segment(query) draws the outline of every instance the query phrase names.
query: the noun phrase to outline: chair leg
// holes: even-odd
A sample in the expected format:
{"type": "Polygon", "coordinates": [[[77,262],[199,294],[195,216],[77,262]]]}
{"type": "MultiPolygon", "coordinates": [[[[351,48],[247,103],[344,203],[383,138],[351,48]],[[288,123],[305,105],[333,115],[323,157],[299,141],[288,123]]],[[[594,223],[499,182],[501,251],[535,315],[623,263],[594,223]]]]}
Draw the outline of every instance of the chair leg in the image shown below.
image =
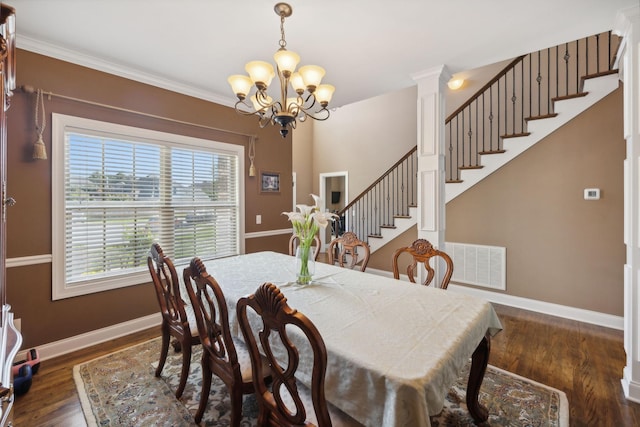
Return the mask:
{"type": "Polygon", "coordinates": [[[212,373],[206,360],[203,353],[202,368],[202,374],[203,376],[202,387],[199,406],[194,419],[197,425],[201,422],[203,415],[205,411],[209,396],[212,382],[212,373]]]}
{"type": "Polygon", "coordinates": [[[230,427],[240,427],[240,423],[242,418],[242,413],[243,395],[241,387],[237,384],[235,388],[229,389],[231,402],[230,427]]]}
{"type": "Polygon", "coordinates": [[[184,390],[189,373],[190,368],[191,354],[191,344],[183,343],[182,347],[182,351],[183,357],[181,374],[180,381],[178,388],[176,391],[176,398],[180,398],[184,390]]]}
{"type": "Polygon", "coordinates": [[[167,358],[170,338],[169,332],[163,329],[162,334],[162,339],[160,359],[157,368],[155,372],[155,377],[160,377],[167,358]]]}

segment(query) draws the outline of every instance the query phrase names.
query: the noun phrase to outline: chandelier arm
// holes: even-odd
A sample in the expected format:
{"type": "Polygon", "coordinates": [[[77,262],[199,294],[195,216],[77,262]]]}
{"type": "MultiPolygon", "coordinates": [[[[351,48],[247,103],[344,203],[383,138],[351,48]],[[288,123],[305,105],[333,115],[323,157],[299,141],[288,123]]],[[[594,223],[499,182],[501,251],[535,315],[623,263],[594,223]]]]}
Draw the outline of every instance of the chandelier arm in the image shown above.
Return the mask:
{"type": "Polygon", "coordinates": [[[306,112],[315,106],[316,102],[316,98],[314,94],[310,93],[306,98],[306,99],[302,100],[302,96],[298,96],[302,101],[300,104],[300,109],[306,112]],[[310,99],[311,101],[310,105],[306,105],[309,101],[310,99]]]}
{"type": "Polygon", "coordinates": [[[247,111],[240,108],[240,106],[243,106],[253,110],[253,107],[242,100],[240,100],[235,103],[234,108],[237,113],[243,115],[253,115],[257,113],[257,111],[247,111]]]}
{"type": "Polygon", "coordinates": [[[237,101],[234,107],[236,112],[239,114],[246,116],[250,116],[254,115],[261,116],[259,117],[264,116],[264,110],[261,114],[261,111],[256,110],[250,105],[243,101],[237,101]],[[240,105],[244,106],[250,109],[254,110],[255,111],[247,111],[240,108],[239,109],[240,105]]]}
{"type": "MultiPolygon", "coordinates": [[[[256,101],[261,108],[261,109],[256,111],[263,111],[272,107],[275,103],[276,102],[269,102],[269,97],[266,91],[267,90],[259,90],[256,92],[255,99],[256,101]]],[[[254,108],[255,110],[255,105],[254,108]]]]}
{"type": "Polygon", "coordinates": [[[271,119],[270,117],[263,114],[261,115],[259,115],[259,125],[261,129],[265,128],[267,125],[271,123],[271,119]]]}
{"type": "Polygon", "coordinates": [[[323,108],[313,113],[313,114],[306,110],[303,111],[305,116],[318,121],[324,121],[328,119],[330,115],[330,111],[327,108],[323,107],[323,108]],[[315,116],[319,114],[321,114],[324,116],[315,116]]]}

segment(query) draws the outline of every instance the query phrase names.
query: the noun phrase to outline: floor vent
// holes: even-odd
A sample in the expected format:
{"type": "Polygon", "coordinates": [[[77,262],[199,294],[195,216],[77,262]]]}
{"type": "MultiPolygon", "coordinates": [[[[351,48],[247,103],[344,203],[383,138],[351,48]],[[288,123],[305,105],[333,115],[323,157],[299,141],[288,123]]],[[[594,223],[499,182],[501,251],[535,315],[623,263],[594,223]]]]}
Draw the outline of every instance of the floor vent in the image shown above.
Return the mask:
{"type": "Polygon", "coordinates": [[[468,244],[446,242],[446,251],[452,258],[454,265],[454,272],[451,281],[466,284],[493,289],[506,290],[506,248],[502,247],[468,244]]]}

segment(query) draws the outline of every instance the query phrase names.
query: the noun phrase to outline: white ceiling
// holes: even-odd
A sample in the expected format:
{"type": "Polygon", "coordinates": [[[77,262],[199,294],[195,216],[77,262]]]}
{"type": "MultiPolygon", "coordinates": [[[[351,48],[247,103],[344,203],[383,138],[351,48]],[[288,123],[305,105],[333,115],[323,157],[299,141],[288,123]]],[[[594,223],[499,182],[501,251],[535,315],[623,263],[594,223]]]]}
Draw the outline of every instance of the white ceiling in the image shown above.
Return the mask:
{"type": "MultiPolygon", "coordinates": [[[[289,0],[294,14],[285,21],[287,48],[301,55],[301,64],[322,65],[327,71],[324,82],[337,86],[331,107],[341,106],[413,85],[412,75],[444,64],[451,73],[472,69],[530,52],[612,29],[617,11],[638,5],[638,0],[399,0],[385,2],[374,0],[289,0]]],[[[250,60],[259,59],[271,62],[280,37],[279,18],[273,11],[275,0],[6,0],[16,11],[18,47],[231,106],[234,100],[227,82],[228,75],[244,73],[244,64],[250,60]]]]}

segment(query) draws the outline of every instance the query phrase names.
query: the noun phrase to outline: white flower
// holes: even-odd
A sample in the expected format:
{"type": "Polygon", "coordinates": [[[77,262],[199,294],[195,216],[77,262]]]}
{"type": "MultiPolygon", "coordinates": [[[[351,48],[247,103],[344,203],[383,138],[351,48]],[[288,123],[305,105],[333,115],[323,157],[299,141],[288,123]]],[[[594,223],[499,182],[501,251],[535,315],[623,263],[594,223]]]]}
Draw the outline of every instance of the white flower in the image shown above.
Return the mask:
{"type": "Polygon", "coordinates": [[[332,221],[336,219],[334,218],[338,218],[338,215],[332,213],[324,212],[326,213],[320,212],[316,212],[312,214],[313,218],[317,224],[323,228],[327,227],[329,221],[332,221]]]}
{"type": "Polygon", "coordinates": [[[300,213],[306,217],[308,217],[316,208],[317,210],[317,206],[300,205],[296,205],[297,209],[301,212],[300,213]]]}
{"type": "Polygon", "coordinates": [[[287,215],[294,229],[294,233],[298,236],[303,244],[310,244],[313,237],[318,231],[319,227],[326,228],[329,221],[332,221],[339,216],[332,213],[325,212],[321,212],[319,207],[322,203],[322,199],[311,193],[315,204],[311,206],[301,204],[296,206],[299,212],[282,212],[283,215],[287,215]]]}
{"type": "Polygon", "coordinates": [[[323,203],[321,203],[322,199],[319,196],[312,194],[311,195],[314,200],[314,204],[317,208],[318,207],[323,203]]]}
{"type": "Polygon", "coordinates": [[[292,222],[296,221],[299,222],[304,222],[305,220],[305,216],[300,212],[282,212],[283,215],[287,215],[289,220],[292,222]]]}

